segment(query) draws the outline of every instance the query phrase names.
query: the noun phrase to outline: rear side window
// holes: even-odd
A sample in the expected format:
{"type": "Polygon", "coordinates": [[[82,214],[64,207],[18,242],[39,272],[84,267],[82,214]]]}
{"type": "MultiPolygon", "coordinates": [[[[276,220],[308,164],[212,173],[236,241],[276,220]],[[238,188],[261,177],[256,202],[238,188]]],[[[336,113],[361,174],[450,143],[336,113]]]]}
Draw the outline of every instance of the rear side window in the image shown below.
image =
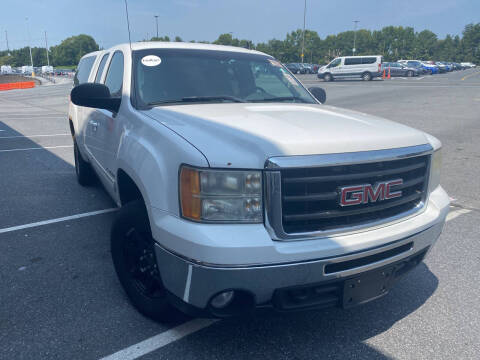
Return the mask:
{"type": "Polygon", "coordinates": [[[376,57],[364,57],[366,58],[362,58],[362,64],[372,64],[376,63],[377,60],[376,57]]]}
{"type": "Polygon", "coordinates": [[[109,89],[112,97],[120,97],[122,90],[123,80],[124,60],[123,53],[119,51],[116,51],[113,56],[109,66],[105,81],[105,84],[109,89]]]}
{"type": "Polygon", "coordinates": [[[78,65],[77,71],[75,74],[74,81],[74,85],[76,86],[83,83],[87,82],[88,78],[96,57],[94,56],[90,56],[82,59],[80,61],[78,65]]]}
{"type": "Polygon", "coordinates": [[[109,55],[110,54],[105,54],[102,58],[98,68],[97,73],[95,79],[95,83],[99,83],[107,60],[109,55]]]}
{"type": "Polygon", "coordinates": [[[362,58],[345,58],[344,65],[357,65],[362,64],[362,58]]]}

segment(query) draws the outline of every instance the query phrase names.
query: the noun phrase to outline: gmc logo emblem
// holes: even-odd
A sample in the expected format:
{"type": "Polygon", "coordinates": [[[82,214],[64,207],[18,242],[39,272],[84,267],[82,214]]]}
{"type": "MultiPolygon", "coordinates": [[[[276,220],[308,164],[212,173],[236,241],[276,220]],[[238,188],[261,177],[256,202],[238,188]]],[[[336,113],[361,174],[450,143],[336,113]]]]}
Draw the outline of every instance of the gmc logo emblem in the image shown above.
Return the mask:
{"type": "Polygon", "coordinates": [[[400,179],[383,182],[379,182],[374,185],[369,184],[344,187],[341,188],[340,197],[340,206],[348,206],[364,204],[396,198],[402,196],[402,191],[396,191],[392,192],[392,187],[398,185],[403,185],[403,180],[400,179]]]}

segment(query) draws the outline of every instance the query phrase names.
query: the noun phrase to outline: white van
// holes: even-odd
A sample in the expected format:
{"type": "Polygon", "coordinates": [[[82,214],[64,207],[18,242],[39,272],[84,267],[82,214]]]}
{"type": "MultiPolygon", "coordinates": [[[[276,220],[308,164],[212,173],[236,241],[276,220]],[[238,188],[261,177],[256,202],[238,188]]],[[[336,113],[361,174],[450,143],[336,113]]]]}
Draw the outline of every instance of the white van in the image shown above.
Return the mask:
{"type": "Polygon", "coordinates": [[[0,74],[12,74],[12,69],[10,65],[2,65],[0,68],[0,74]]]}
{"type": "Polygon", "coordinates": [[[318,71],[318,78],[324,79],[324,81],[331,81],[340,78],[360,78],[366,81],[372,80],[372,78],[381,76],[381,65],[383,60],[381,55],[373,55],[369,56],[356,56],[338,57],[331,61],[328,65],[321,67],[318,71]]]}
{"type": "Polygon", "coordinates": [[[41,69],[42,74],[47,74],[45,73],[52,74],[53,72],[53,66],[42,66],[41,69]]]}
{"type": "Polygon", "coordinates": [[[32,74],[33,72],[33,67],[31,66],[22,66],[21,69],[21,73],[24,74],[32,74]]]}

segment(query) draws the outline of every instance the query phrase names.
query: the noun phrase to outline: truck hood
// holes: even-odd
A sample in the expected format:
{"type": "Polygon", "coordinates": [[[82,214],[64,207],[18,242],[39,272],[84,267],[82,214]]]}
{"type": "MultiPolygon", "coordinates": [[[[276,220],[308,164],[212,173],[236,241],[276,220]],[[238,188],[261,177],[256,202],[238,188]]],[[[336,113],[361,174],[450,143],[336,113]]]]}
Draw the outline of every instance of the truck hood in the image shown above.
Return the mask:
{"type": "Polygon", "coordinates": [[[202,152],[212,167],[263,168],[266,160],[271,157],[279,156],[323,154],[364,151],[405,147],[429,143],[425,133],[394,122],[366,114],[324,105],[304,104],[285,104],[226,103],[222,104],[196,104],[173,106],[163,106],[143,111],[144,114],[163,124],[184,138],[202,152]]]}

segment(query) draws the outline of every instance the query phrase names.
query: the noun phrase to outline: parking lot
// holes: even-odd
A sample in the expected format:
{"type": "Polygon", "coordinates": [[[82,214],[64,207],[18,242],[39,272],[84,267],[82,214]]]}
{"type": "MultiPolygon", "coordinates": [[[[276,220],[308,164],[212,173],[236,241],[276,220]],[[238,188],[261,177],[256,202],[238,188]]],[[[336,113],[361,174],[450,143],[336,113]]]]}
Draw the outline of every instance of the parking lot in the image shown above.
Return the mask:
{"type": "Polygon", "coordinates": [[[442,183],[452,199],[452,207],[445,230],[427,260],[401,280],[388,296],[350,310],[335,309],[284,314],[263,311],[250,318],[219,320],[180,318],[169,324],[158,324],[142,316],[129,303],[116,277],[110,255],[109,232],[116,207],[100,186],[83,188],[78,185],[75,176],[72,141],[67,122],[68,99],[71,83],[0,92],[0,359],[65,359],[69,358],[152,359],[310,359],[314,358],[399,359],[479,359],[480,305],[478,298],[480,291],[480,70],[471,69],[438,75],[386,80],[322,82],[313,75],[298,75],[306,86],[322,86],[327,92],[327,105],[343,107],[391,119],[433,134],[443,142],[443,164],[442,183]]]}

